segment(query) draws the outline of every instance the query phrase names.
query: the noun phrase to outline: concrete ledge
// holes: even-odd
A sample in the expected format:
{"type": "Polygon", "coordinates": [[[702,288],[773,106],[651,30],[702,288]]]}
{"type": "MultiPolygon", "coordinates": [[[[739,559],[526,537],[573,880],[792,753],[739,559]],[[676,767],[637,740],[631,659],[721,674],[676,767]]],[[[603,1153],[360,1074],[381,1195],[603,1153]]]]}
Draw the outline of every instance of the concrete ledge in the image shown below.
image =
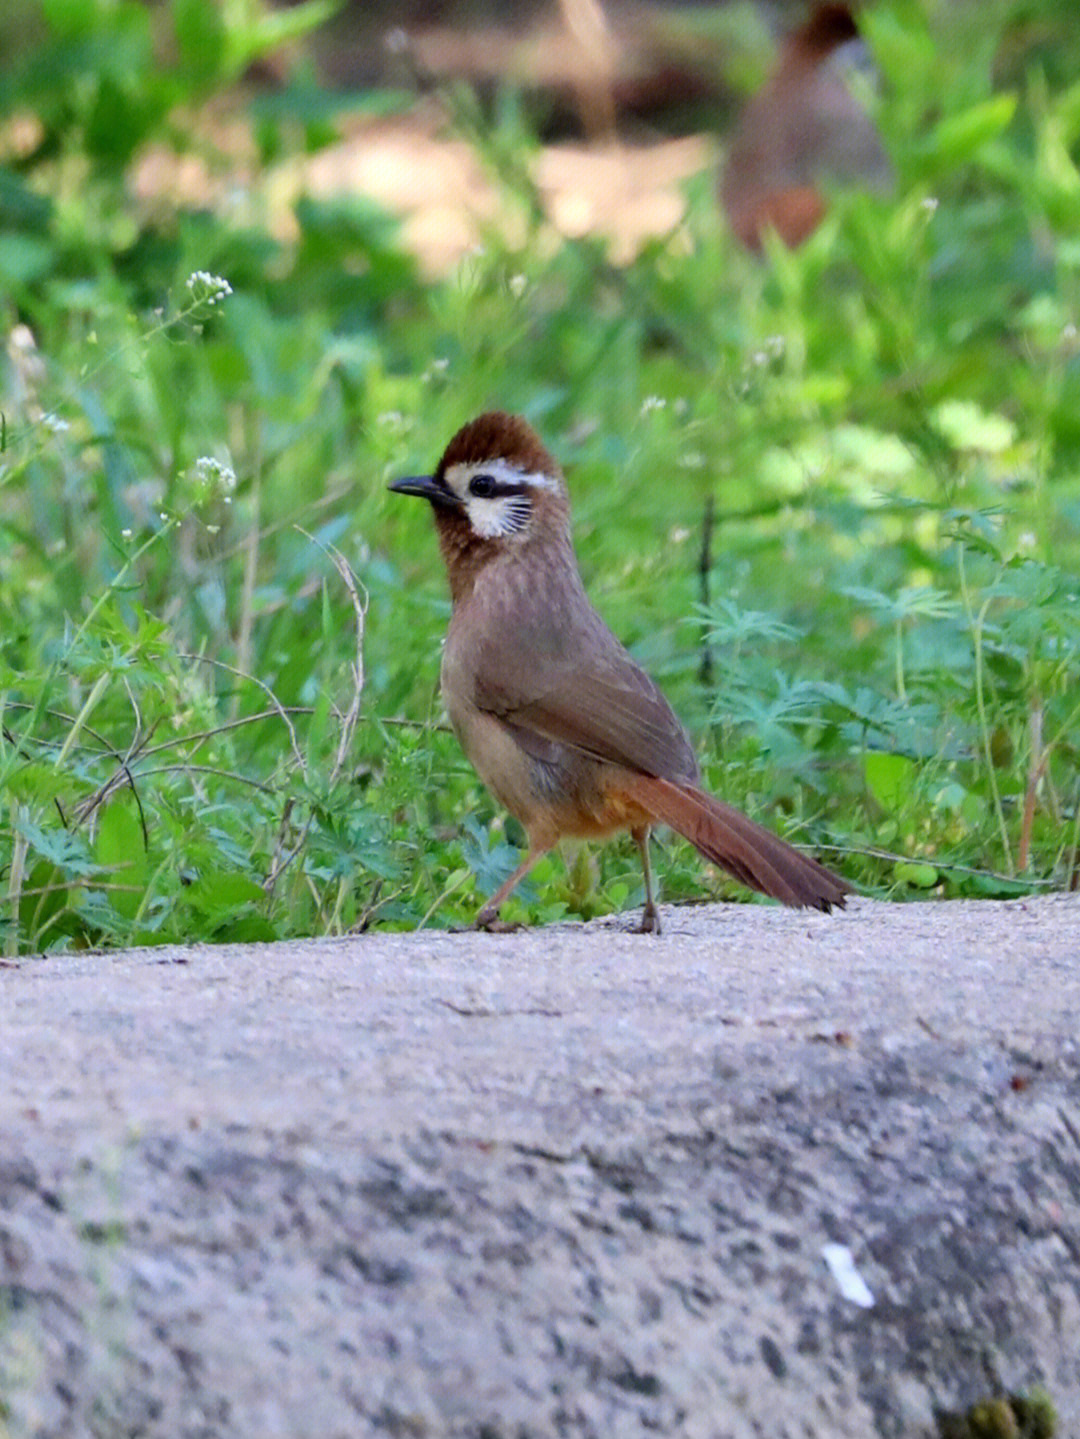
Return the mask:
{"type": "Polygon", "coordinates": [[[1039,1384],[1055,1403],[1062,1438],[1080,1433],[1080,899],[1060,896],[1027,902],[883,905],[860,901],[833,918],[749,905],[666,910],[662,939],[627,934],[613,921],[508,935],[377,935],[342,941],[37,959],[0,973],[0,1436],[467,1436],[476,1439],[677,1435],[684,1439],[826,1439],[937,1435],[936,1412],[1039,1384]],[[826,1245],[848,1251],[852,1272],[826,1264],[826,1245]]]}

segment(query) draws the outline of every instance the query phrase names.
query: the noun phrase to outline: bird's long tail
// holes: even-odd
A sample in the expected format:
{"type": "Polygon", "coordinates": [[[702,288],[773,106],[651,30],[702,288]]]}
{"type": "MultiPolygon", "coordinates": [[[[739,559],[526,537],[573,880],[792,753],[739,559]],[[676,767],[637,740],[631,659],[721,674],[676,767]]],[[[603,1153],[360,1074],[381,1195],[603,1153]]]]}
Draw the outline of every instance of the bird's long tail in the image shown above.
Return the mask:
{"type": "Polygon", "coordinates": [[[843,907],[851,887],[816,860],[798,850],[739,811],[695,787],[643,775],[635,777],[633,791],[638,802],[657,819],[683,835],[705,857],[748,886],[794,907],[807,907],[829,912],[833,906],[843,907]]]}

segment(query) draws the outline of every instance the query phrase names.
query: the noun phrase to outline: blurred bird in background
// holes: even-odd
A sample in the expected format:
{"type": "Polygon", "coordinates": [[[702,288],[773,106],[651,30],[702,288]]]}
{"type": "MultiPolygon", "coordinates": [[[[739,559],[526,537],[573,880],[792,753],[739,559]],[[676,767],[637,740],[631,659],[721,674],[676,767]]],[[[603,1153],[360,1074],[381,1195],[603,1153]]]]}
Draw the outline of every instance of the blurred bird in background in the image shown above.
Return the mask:
{"type": "Polygon", "coordinates": [[[719,184],[720,201],[734,234],[747,249],[760,253],[765,232],[771,227],[789,248],[798,246],[810,236],[824,217],[827,204],[820,185],[856,184],[880,190],[892,184],[892,168],[875,125],[848,82],[862,44],[854,16],[847,4],[818,4],[809,19],[787,39],[774,73],[746,106],[735,128],[719,184]]]}

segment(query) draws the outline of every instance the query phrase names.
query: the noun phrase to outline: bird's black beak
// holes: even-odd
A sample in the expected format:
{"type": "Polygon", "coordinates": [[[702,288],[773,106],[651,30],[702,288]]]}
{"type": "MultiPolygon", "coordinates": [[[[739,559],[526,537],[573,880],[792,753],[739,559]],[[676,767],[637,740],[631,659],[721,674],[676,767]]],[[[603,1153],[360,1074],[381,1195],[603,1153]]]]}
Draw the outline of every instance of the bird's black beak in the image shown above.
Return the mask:
{"type": "Polygon", "coordinates": [[[417,476],[403,478],[393,481],[387,488],[397,493],[425,498],[434,503],[447,500],[447,494],[444,488],[436,483],[434,476],[417,476]]]}

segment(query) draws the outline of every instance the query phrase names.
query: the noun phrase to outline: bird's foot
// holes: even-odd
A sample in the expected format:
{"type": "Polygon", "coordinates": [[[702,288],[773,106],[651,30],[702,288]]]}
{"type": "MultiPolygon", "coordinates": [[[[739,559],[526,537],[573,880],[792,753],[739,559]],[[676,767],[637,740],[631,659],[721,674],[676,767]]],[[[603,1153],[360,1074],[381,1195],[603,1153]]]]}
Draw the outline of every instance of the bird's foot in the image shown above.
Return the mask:
{"type": "Polygon", "coordinates": [[[654,904],[648,902],[643,909],[641,921],[637,933],[649,933],[660,936],[662,930],[659,912],[654,904]]]}
{"type": "Polygon", "coordinates": [[[479,911],[472,925],[473,930],[499,934],[510,933],[523,929],[524,925],[520,922],[504,921],[499,918],[497,911],[489,910],[485,907],[479,911]]]}

